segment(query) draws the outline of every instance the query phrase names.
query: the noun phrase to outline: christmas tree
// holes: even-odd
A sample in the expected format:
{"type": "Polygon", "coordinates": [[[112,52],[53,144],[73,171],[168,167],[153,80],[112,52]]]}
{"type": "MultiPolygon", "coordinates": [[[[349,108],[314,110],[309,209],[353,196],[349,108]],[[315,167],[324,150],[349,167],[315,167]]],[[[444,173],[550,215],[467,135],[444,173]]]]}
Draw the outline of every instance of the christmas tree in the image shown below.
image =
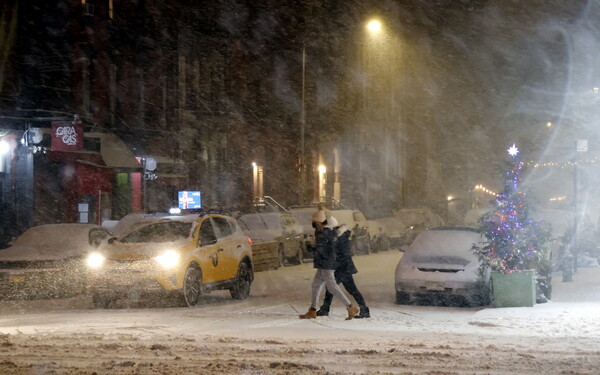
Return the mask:
{"type": "Polygon", "coordinates": [[[489,266],[494,271],[499,271],[507,273],[519,270],[527,270],[536,269],[545,261],[547,252],[547,245],[550,238],[550,229],[546,222],[529,218],[532,211],[532,203],[526,199],[526,194],[521,189],[522,176],[524,169],[524,163],[518,156],[518,150],[514,144],[508,151],[511,157],[504,179],[504,190],[496,199],[495,209],[480,217],[481,229],[487,240],[483,246],[474,245],[473,249],[481,262],[483,270],[489,266]]]}

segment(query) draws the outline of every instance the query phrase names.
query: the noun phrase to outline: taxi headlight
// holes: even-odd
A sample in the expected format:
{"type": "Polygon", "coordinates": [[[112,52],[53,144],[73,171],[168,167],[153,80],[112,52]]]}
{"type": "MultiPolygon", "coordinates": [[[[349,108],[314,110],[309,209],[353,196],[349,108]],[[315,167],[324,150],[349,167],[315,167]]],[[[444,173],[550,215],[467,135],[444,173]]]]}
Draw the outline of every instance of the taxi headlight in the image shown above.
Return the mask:
{"type": "Polygon", "coordinates": [[[86,260],[86,264],[91,268],[98,268],[102,266],[105,260],[104,256],[98,253],[93,253],[89,254],[86,260]]]}
{"type": "Polygon", "coordinates": [[[159,264],[162,266],[167,268],[175,266],[178,263],[179,259],[179,255],[180,254],[175,251],[169,250],[171,251],[167,251],[160,255],[155,257],[154,260],[159,264]]]}

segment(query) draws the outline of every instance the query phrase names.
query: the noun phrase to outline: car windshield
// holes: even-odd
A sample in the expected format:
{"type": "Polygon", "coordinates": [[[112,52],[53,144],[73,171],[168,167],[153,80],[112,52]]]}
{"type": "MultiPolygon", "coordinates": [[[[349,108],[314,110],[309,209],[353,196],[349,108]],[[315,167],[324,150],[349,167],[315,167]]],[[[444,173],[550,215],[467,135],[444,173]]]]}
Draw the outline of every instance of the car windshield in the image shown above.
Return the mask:
{"type": "Polygon", "coordinates": [[[354,212],[353,215],[354,220],[358,222],[365,221],[366,221],[366,218],[362,212],[358,211],[356,212],[354,212]]]}
{"type": "Polygon", "coordinates": [[[244,230],[262,230],[266,229],[265,223],[263,219],[259,214],[247,214],[239,218],[238,221],[241,226],[244,230]]]}
{"type": "Polygon", "coordinates": [[[261,216],[266,224],[267,228],[270,229],[276,229],[280,228],[280,218],[279,214],[262,214],[261,216]]]}
{"type": "Polygon", "coordinates": [[[479,233],[473,231],[457,230],[429,230],[420,233],[409,248],[412,260],[417,263],[456,264],[466,265],[476,258],[472,250],[473,245],[483,240],[479,233]]]}
{"type": "Polygon", "coordinates": [[[300,224],[305,225],[310,224],[312,219],[312,217],[313,213],[317,210],[291,210],[292,214],[300,224]]]}
{"type": "Polygon", "coordinates": [[[119,241],[127,243],[148,243],[153,242],[157,243],[166,242],[170,242],[188,238],[191,234],[192,222],[181,222],[171,221],[169,222],[164,222],[152,224],[135,230],[124,237],[119,241]]]}

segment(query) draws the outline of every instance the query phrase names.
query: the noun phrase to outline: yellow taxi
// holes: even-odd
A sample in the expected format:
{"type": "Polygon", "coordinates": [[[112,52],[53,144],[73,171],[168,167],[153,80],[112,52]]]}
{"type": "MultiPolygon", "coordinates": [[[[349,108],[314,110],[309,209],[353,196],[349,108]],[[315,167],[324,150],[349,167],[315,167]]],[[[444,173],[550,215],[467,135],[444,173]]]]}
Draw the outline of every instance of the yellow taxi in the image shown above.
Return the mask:
{"type": "Polygon", "coordinates": [[[206,214],[201,216],[170,217],[135,225],[133,229],[119,238],[114,238],[87,256],[88,290],[92,295],[94,306],[98,308],[106,308],[117,299],[129,296],[133,293],[137,295],[160,292],[177,294],[184,306],[194,306],[202,294],[219,289],[229,290],[233,299],[244,299],[248,297],[254,276],[252,259],[251,240],[245,236],[234,218],[218,214],[206,214]]]}

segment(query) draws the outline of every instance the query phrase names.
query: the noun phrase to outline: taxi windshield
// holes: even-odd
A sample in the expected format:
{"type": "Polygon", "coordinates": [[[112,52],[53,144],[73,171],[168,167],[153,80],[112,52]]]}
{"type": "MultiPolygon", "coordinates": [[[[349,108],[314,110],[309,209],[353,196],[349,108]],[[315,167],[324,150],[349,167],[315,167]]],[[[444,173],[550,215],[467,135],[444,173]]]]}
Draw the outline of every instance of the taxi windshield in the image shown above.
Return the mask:
{"type": "Polygon", "coordinates": [[[130,233],[121,239],[121,242],[130,243],[146,243],[153,242],[157,243],[166,242],[170,242],[184,239],[190,236],[192,224],[191,222],[182,222],[171,221],[167,222],[163,222],[151,224],[138,229],[130,233]]]}

